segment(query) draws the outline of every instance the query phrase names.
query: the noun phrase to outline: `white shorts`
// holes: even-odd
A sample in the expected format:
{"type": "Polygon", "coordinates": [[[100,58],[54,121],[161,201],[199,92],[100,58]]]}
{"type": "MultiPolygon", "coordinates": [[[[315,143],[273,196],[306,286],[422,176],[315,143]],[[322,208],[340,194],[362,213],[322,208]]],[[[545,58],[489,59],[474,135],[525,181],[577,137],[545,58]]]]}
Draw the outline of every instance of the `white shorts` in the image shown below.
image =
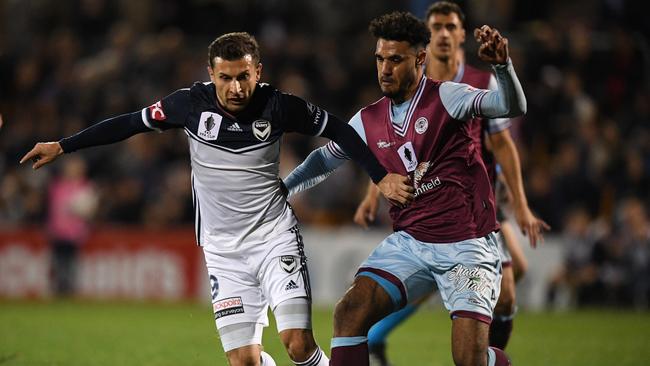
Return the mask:
{"type": "Polygon", "coordinates": [[[242,323],[258,323],[268,327],[267,311],[269,304],[273,310],[279,303],[289,299],[303,297],[311,299],[311,292],[304,248],[298,225],[276,234],[263,244],[252,246],[234,253],[218,253],[210,245],[203,248],[211,286],[212,301],[217,329],[230,325],[242,323]]]}

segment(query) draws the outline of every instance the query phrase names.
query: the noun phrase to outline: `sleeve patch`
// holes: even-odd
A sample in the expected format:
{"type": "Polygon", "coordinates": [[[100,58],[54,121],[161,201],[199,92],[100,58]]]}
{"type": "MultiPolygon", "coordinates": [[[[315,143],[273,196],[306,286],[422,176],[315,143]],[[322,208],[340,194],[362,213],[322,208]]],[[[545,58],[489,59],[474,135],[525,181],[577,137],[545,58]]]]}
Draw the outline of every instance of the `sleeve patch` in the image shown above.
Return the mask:
{"type": "Polygon", "coordinates": [[[162,105],[161,101],[159,101],[154,104],[148,107],[150,114],[151,118],[158,121],[163,121],[167,118],[162,107],[162,105]]]}

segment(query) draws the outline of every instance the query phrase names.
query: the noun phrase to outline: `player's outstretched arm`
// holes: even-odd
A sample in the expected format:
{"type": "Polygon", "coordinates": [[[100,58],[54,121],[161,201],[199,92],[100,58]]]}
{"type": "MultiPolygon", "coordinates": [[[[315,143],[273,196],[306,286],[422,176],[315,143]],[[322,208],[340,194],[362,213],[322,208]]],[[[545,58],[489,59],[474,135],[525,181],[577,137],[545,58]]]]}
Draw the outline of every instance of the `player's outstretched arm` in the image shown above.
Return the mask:
{"type": "Polygon", "coordinates": [[[102,145],[109,144],[123,140],[138,133],[152,131],[143,124],[139,111],[131,114],[126,114],[108,119],[89,127],[74,135],[63,139],[57,142],[37,143],[34,148],[27,153],[20,161],[21,164],[28,160],[34,160],[33,169],[37,169],[44,165],[53,161],[59,156],[64,153],[69,153],[83,148],[102,145]]]}
{"type": "Polygon", "coordinates": [[[524,235],[528,236],[531,247],[535,248],[538,242],[543,242],[543,231],[551,229],[548,224],[534,215],[529,208],[524,189],[519,157],[516,147],[508,129],[489,135],[491,147],[496,159],[502,169],[507,185],[511,192],[515,217],[518,224],[524,235]]]}
{"type": "Polygon", "coordinates": [[[379,204],[379,188],[370,181],[369,181],[366,194],[364,198],[360,203],[355,212],[353,220],[356,224],[364,228],[364,229],[368,229],[370,223],[374,222],[378,208],[379,204]]]}
{"type": "Polygon", "coordinates": [[[287,177],[282,180],[287,189],[289,198],[295,194],[309,189],[321,183],[333,172],[347,160],[343,158],[337,158],[324,146],[311,152],[305,160],[290,173],[287,177]]]}

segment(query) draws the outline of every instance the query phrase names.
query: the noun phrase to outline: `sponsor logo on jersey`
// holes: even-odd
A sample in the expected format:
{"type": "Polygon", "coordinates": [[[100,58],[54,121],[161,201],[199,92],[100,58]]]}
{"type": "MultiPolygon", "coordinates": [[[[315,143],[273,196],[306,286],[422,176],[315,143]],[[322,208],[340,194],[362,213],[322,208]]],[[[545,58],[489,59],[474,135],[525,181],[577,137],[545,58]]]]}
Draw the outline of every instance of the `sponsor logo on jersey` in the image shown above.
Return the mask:
{"type": "Polygon", "coordinates": [[[212,301],[215,301],[217,298],[219,291],[219,286],[218,281],[216,276],[212,275],[209,276],[209,277],[211,289],[212,301]]]}
{"type": "Polygon", "coordinates": [[[162,106],[161,101],[159,101],[154,104],[148,107],[150,114],[151,118],[158,121],[163,121],[167,118],[163,110],[162,106]]]}
{"type": "Polygon", "coordinates": [[[377,141],[377,145],[378,149],[382,149],[389,148],[394,145],[395,145],[395,142],[387,142],[382,140],[378,140],[380,141],[377,141]]]}
{"type": "Polygon", "coordinates": [[[417,166],[414,172],[413,177],[413,185],[415,189],[419,188],[420,183],[425,174],[427,173],[431,164],[430,162],[422,162],[417,165],[417,166]]]}
{"type": "Polygon", "coordinates": [[[296,290],[294,289],[299,289],[299,286],[294,282],[296,281],[290,280],[285,287],[285,291],[296,290]]]}
{"type": "Polygon", "coordinates": [[[491,296],[493,290],[492,287],[487,270],[482,268],[476,267],[470,268],[458,263],[447,275],[448,280],[452,282],[456,292],[473,292],[487,297],[491,296]]]}
{"type": "Polygon", "coordinates": [[[236,122],[227,127],[226,130],[233,132],[243,132],[243,129],[239,126],[240,125],[236,122]]]}
{"type": "Polygon", "coordinates": [[[423,183],[418,187],[416,189],[414,196],[417,197],[422,194],[427,192],[428,191],[440,186],[442,184],[440,179],[441,178],[437,177],[434,179],[432,179],[428,182],[423,183]]]}
{"type": "Polygon", "coordinates": [[[253,122],[252,126],[252,130],[254,135],[258,140],[262,141],[266,141],[270,135],[271,131],[271,124],[269,121],[260,119],[253,122]]]}
{"type": "Polygon", "coordinates": [[[415,129],[416,133],[421,134],[425,133],[428,128],[428,121],[425,117],[421,117],[416,121],[415,125],[415,129]]]}
{"type": "Polygon", "coordinates": [[[398,153],[406,169],[409,173],[415,170],[418,164],[417,158],[415,155],[415,151],[411,142],[408,141],[398,148],[398,153]]]}
{"type": "Polygon", "coordinates": [[[213,303],[213,310],[215,314],[215,319],[218,319],[222,317],[241,313],[245,313],[241,297],[231,297],[213,303]]]}
{"type": "Polygon", "coordinates": [[[285,272],[289,273],[293,273],[297,267],[297,261],[296,261],[294,256],[281,256],[279,260],[280,264],[280,266],[285,272]]]}
{"type": "Polygon", "coordinates": [[[198,136],[206,140],[216,140],[218,136],[219,131],[222,119],[222,116],[216,113],[210,112],[202,112],[200,118],[198,128],[198,136]]]}

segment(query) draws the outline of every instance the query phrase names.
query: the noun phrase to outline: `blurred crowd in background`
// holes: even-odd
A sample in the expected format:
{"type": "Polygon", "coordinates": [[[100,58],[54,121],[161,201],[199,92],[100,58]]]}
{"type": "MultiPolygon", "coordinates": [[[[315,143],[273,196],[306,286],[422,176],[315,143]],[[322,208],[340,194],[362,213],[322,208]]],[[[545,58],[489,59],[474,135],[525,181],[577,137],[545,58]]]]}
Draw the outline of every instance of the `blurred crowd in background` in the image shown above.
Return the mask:
{"type": "MultiPolygon", "coordinates": [[[[150,0],[134,1],[85,0],[45,1],[0,1],[0,228],[43,224],[52,236],[82,238],[92,224],[134,224],[155,227],[193,224],[186,138],[182,130],[141,134],[117,145],[85,150],[36,172],[17,162],[37,141],[55,141],[108,117],[141,109],[175,90],[207,79],[207,46],[218,34],[246,30],[256,36],[262,49],[263,81],[311,101],[344,118],[350,118],[361,106],[380,98],[373,56],[374,40],[367,34],[367,24],[373,17],[394,10],[408,10],[423,17],[430,2],[377,0],[337,1],[150,0]],[[69,191],[80,191],[72,210],[80,219],[74,224],[57,222],[57,199],[67,181],[69,191]]],[[[562,238],[566,253],[565,266],[553,277],[549,302],[560,288],[570,288],[576,304],[632,305],[647,308],[650,291],[650,67],[650,26],[644,17],[643,2],[620,0],[518,2],[513,0],[476,0],[459,2],[467,14],[466,60],[475,66],[488,67],[477,62],[471,30],[479,24],[492,24],[510,38],[511,55],[528,99],[528,115],[514,122],[512,130],[520,152],[530,207],[553,227],[553,234],[562,238]]],[[[302,222],[309,225],[348,225],[369,179],[351,162],[317,188],[296,198],[295,207],[302,222]]],[[[281,167],[283,177],[323,140],[285,134],[281,167]]],[[[388,225],[384,217],[377,225],[388,225]]]]}

